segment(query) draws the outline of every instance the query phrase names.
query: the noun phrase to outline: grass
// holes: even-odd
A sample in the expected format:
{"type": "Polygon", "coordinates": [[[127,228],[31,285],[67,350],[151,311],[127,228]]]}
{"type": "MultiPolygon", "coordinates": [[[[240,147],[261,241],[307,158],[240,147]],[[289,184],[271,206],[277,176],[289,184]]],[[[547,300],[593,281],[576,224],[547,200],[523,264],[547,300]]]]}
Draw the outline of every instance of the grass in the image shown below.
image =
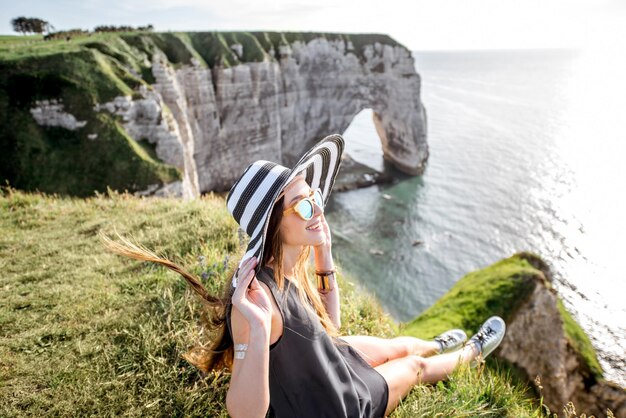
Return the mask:
{"type": "Polygon", "coordinates": [[[534,290],[537,280],[542,280],[543,274],[530,263],[525,256],[516,255],[483,269],[470,273],[457,282],[449,291],[432,306],[415,319],[407,324],[404,332],[413,335],[420,335],[433,337],[450,328],[461,328],[471,335],[479,328],[485,318],[494,315],[500,316],[506,321],[534,290]]]}
{"type": "Polygon", "coordinates": [[[515,379],[511,377],[508,369],[496,365],[491,367],[482,367],[476,370],[465,367],[459,368],[447,381],[432,385],[424,385],[416,386],[395,411],[393,417],[413,418],[448,417],[462,418],[487,417],[512,417],[519,418],[548,416],[548,412],[530,398],[523,385],[517,384],[515,379]]]}
{"type": "MultiPolygon", "coordinates": [[[[212,195],[190,202],[168,199],[142,199],[116,193],[83,199],[24,193],[4,188],[0,197],[0,262],[3,273],[0,288],[0,416],[182,416],[225,416],[224,399],[229,377],[226,372],[203,375],[181,358],[181,354],[209,340],[198,324],[202,306],[178,276],[162,268],[127,260],[105,252],[95,236],[100,228],[111,234],[115,230],[177,261],[199,276],[213,292],[220,288],[228,270],[243,252],[234,222],[226,210],[223,198],[212,195]],[[197,260],[200,255],[206,257],[202,263],[197,260]]],[[[390,336],[395,334],[395,326],[369,296],[364,296],[349,281],[343,281],[345,333],[390,336]]]]}
{"type": "Polygon", "coordinates": [[[211,67],[222,60],[224,65],[229,66],[241,62],[253,62],[265,59],[272,48],[277,55],[279,45],[286,45],[298,41],[307,43],[314,39],[322,38],[334,41],[352,42],[352,52],[362,59],[364,47],[377,42],[384,45],[404,47],[387,35],[379,34],[351,34],[316,32],[247,32],[217,31],[215,32],[174,32],[156,33],[148,32],[93,33],[71,37],[72,41],[60,40],[44,41],[42,36],[0,36],[0,60],[12,60],[35,56],[46,56],[52,54],[78,51],[94,43],[109,45],[117,43],[120,39],[145,53],[150,53],[155,46],[164,51],[171,63],[188,63],[191,56],[196,56],[196,51],[211,67]],[[230,46],[238,43],[243,45],[244,55],[241,60],[233,56],[230,46]]]}
{"type": "MultiPolygon", "coordinates": [[[[0,196],[0,266],[4,272],[0,288],[0,416],[119,416],[226,416],[224,401],[229,375],[222,371],[203,376],[180,356],[195,346],[208,343],[210,336],[198,325],[202,309],[198,299],[178,276],[162,268],[127,260],[104,251],[95,234],[101,229],[110,234],[115,230],[175,260],[200,277],[211,291],[217,292],[243,251],[236,225],[226,210],[223,198],[212,194],[188,203],[172,199],[146,199],[113,192],[86,199],[30,194],[3,187],[0,196]]],[[[392,416],[397,417],[434,416],[453,416],[533,417],[542,415],[522,386],[510,378],[505,370],[496,367],[483,370],[460,370],[445,384],[417,387],[392,416]]],[[[365,334],[390,337],[398,334],[398,327],[382,310],[374,298],[356,287],[348,276],[339,282],[342,289],[342,334],[365,334]]]]}
{"type": "Polygon", "coordinates": [[[38,35],[25,37],[21,36],[8,36],[0,37],[0,59],[8,61],[34,57],[43,57],[55,54],[81,51],[85,48],[87,44],[95,42],[110,43],[114,43],[121,37],[127,35],[140,35],[137,33],[128,33],[121,32],[117,33],[94,33],[75,36],[69,41],[62,39],[44,41],[42,36],[38,35]]]}
{"type": "MultiPolygon", "coordinates": [[[[125,261],[103,252],[94,234],[101,228],[111,231],[114,225],[121,233],[131,233],[139,240],[175,258],[204,253],[210,261],[236,249],[237,243],[232,226],[223,212],[209,216],[210,211],[221,206],[222,200],[210,197],[183,207],[175,201],[139,200],[113,194],[111,198],[100,197],[88,200],[46,198],[42,196],[9,192],[0,199],[0,222],[3,233],[0,239],[0,249],[3,271],[0,316],[0,416],[147,415],[158,411],[164,415],[210,410],[219,411],[223,396],[222,384],[207,390],[211,380],[201,380],[195,370],[180,359],[180,354],[199,338],[196,322],[199,307],[193,298],[186,297],[186,289],[178,278],[160,269],[125,261]],[[190,227],[198,228],[198,233],[189,234],[190,227]],[[131,218],[128,213],[141,214],[131,218]]],[[[227,375],[213,375],[212,380],[226,382],[227,375]]],[[[182,263],[195,267],[191,257],[182,263]]]]}

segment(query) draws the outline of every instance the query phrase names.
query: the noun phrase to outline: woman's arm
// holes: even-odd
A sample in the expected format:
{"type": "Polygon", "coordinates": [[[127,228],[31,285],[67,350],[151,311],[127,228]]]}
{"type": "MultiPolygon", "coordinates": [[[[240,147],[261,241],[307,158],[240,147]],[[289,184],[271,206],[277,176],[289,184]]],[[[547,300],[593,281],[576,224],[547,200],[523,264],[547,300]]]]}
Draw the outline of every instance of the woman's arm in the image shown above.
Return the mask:
{"type": "Polygon", "coordinates": [[[226,398],[226,404],[228,412],[233,418],[242,417],[265,417],[270,402],[269,387],[269,350],[270,332],[261,326],[254,326],[251,330],[247,321],[237,309],[233,307],[231,319],[235,348],[240,344],[247,344],[247,350],[235,355],[229,389],[226,398]]]}
{"type": "Polygon", "coordinates": [[[331,279],[333,284],[333,290],[326,293],[320,293],[320,297],[332,322],[333,322],[338,331],[341,325],[340,310],[340,306],[339,289],[336,282],[335,274],[333,274],[331,279]]]}
{"type": "MultiPolygon", "coordinates": [[[[321,220],[323,229],[325,236],[325,244],[314,247],[314,259],[316,271],[329,271],[335,269],[332,254],[331,236],[329,227],[323,214],[321,214],[321,220]]],[[[336,274],[329,277],[333,286],[333,290],[326,293],[320,293],[320,297],[331,320],[337,329],[341,327],[340,312],[340,306],[339,289],[336,282],[336,274]]]]}
{"type": "Polygon", "coordinates": [[[253,258],[242,263],[237,276],[238,285],[232,297],[233,308],[231,312],[231,326],[235,348],[232,374],[229,388],[226,397],[227,410],[232,417],[265,417],[270,402],[269,387],[269,345],[273,310],[268,290],[261,286],[255,276],[254,268],[258,262],[253,258]]]}

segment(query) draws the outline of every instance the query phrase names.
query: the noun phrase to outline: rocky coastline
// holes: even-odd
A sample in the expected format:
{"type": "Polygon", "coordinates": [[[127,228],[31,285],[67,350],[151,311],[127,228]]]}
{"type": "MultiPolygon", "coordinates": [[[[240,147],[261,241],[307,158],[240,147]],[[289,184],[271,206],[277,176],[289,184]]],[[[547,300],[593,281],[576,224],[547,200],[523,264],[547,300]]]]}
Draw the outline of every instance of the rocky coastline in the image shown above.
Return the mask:
{"type": "Polygon", "coordinates": [[[464,329],[469,333],[474,332],[484,318],[493,315],[500,315],[507,322],[507,332],[500,346],[494,353],[495,358],[512,368],[532,386],[552,412],[560,413],[570,401],[578,413],[605,417],[609,409],[616,417],[626,416],[626,390],[604,379],[602,370],[588,337],[564,307],[551,283],[552,275],[548,266],[539,256],[529,253],[519,253],[482,269],[471,273],[462,278],[436,303],[406,326],[406,332],[418,336],[436,335],[443,330],[456,327],[464,329]]]}
{"type": "MultiPolygon", "coordinates": [[[[14,130],[3,132],[2,140],[10,145],[11,154],[2,158],[7,173],[0,173],[18,188],[84,196],[110,188],[150,194],[173,182],[166,190],[178,190],[184,198],[193,198],[210,191],[226,191],[249,162],[263,158],[291,166],[307,148],[328,134],[345,132],[355,115],[365,108],[372,108],[385,160],[402,172],[413,176],[422,173],[428,156],[425,110],[420,98],[421,80],[410,51],[386,35],[358,35],[321,33],[227,32],[193,32],[185,33],[165,33],[109,34],[107,38],[76,40],[54,52],[55,41],[47,42],[45,53],[38,54],[36,44],[30,57],[4,61],[0,53],[0,93],[6,96],[5,122],[21,122],[14,130]],[[69,184],[46,180],[55,173],[69,184]],[[73,161],[80,169],[67,167],[66,161],[73,161]],[[88,173],[98,165],[103,173],[88,173]],[[38,164],[31,163],[35,152],[38,164]],[[28,84],[28,89],[15,88],[28,84]]],[[[360,174],[348,181],[354,187],[386,181],[382,175],[359,168],[360,174]]]]}
{"type": "Polygon", "coordinates": [[[336,179],[333,191],[340,192],[371,186],[377,184],[387,184],[398,180],[391,173],[378,171],[368,166],[355,161],[350,155],[344,154],[341,167],[336,179]]]}

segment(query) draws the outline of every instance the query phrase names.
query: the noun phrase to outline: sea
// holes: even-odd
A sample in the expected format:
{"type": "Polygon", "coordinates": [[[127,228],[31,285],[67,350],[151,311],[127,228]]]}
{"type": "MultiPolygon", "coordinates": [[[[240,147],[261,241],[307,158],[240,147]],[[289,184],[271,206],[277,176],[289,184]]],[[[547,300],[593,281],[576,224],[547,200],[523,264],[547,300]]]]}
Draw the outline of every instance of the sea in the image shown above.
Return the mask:
{"type": "MultiPolygon", "coordinates": [[[[554,275],[554,283],[566,306],[590,337],[607,378],[626,387],[626,105],[626,61],[622,55],[600,50],[550,49],[542,50],[414,51],[415,67],[421,78],[421,98],[427,113],[429,157],[423,176],[399,176],[399,181],[391,185],[379,185],[332,195],[326,211],[333,236],[333,255],[363,288],[375,294],[386,311],[397,321],[410,321],[430,306],[466,274],[522,251],[535,252],[548,262],[554,275]]],[[[381,143],[372,122],[372,109],[362,109],[345,132],[346,150],[355,160],[379,170],[392,170],[382,157],[381,143]]]]}

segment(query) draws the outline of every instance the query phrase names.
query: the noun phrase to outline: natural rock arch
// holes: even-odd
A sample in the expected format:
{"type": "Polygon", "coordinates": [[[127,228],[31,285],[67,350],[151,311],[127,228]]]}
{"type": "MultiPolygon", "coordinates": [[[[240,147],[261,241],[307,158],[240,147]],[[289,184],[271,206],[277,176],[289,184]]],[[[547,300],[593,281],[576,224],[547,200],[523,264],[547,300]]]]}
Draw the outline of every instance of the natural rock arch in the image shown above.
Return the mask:
{"type": "MultiPolygon", "coordinates": [[[[77,174],[53,158],[44,158],[44,164],[11,165],[7,176],[27,188],[41,188],[54,193],[59,186],[65,192],[82,194],[111,187],[145,193],[173,191],[189,198],[204,192],[228,190],[249,162],[259,159],[272,160],[290,166],[315,142],[330,134],[344,132],[358,112],[365,108],[373,108],[375,125],[381,140],[384,158],[400,170],[413,175],[422,173],[428,154],[425,111],[420,99],[420,81],[410,51],[386,35],[277,32],[190,32],[186,33],[141,33],[119,36],[109,45],[97,42],[75,44],[71,52],[58,51],[53,55],[10,66],[9,79],[27,85],[26,80],[38,79],[41,69],[48,71],[43,78],[47,82],[27,93],[31,123],[68,131],[60,134],[74,140],[76,146],[62,149],[68,161],[80,161],[83,172],[99,174],[86,176],[77,174]],[[41,165],[50,173],[67,172],[67,185],[46,184],[37,173],[41,165]],[[61,62],[71,62],[62,78],[48,61],[61,57],[61,62]],[[135,144],[128,140],[145,141],[154,149],[156,160],[135,144]],[[59,83],[62,79],[72,80],[75,84],[59,83]],[[77,68],[91,68],[87,75],[77,68]],[[91,155],[93,160],[79,157],[91,155]],[[164,182],[170,183],[159,191],[164,182]]],[[[50,130],[36,130],[38,140],[29,137],[24,129],[6,136],[9,143],[46,143],[45,149],[54,150],[56,142],[49,140],[50,130]]],[[[29,147],[11,147],[16,151],[3,161],[29,161],[29,147]]],[[[10,111],[23,116],[25,110],[14,106],[10,111]]]]}
{"type": "Polygon", "coordinates": [[[413,175],[422,174],[428,155],[426,136],[426,114],[420,98],[421,79],[415,70],[411,53],[403,46],[378,43],[363,46],[358,57],[344,40],[331,40],[321,37],[306,42],[296,41],[281,48],[279,59],[243,63],[227,68],[205,69],[197,63],[174,71],[163,55],[154,55],[153,71],[157,88],[168,107],[180,109],[184,102],[185,112],[173,112],[181,132],[189,132],[194,140],[181,143],[183,147],[193,146],[193,150],[185,150],[184,155],[193,155],[193,164],[185,164],[186,177],[196,182],[199,192],[228,190],[247,164],[257,159],[279,161],[288,166],[293,164],[311,145],[328,134],[344,132],[355,116],[364,108],[373,108],[375,125],[381,141],[384,157],[400,170],[413,175]]]}

